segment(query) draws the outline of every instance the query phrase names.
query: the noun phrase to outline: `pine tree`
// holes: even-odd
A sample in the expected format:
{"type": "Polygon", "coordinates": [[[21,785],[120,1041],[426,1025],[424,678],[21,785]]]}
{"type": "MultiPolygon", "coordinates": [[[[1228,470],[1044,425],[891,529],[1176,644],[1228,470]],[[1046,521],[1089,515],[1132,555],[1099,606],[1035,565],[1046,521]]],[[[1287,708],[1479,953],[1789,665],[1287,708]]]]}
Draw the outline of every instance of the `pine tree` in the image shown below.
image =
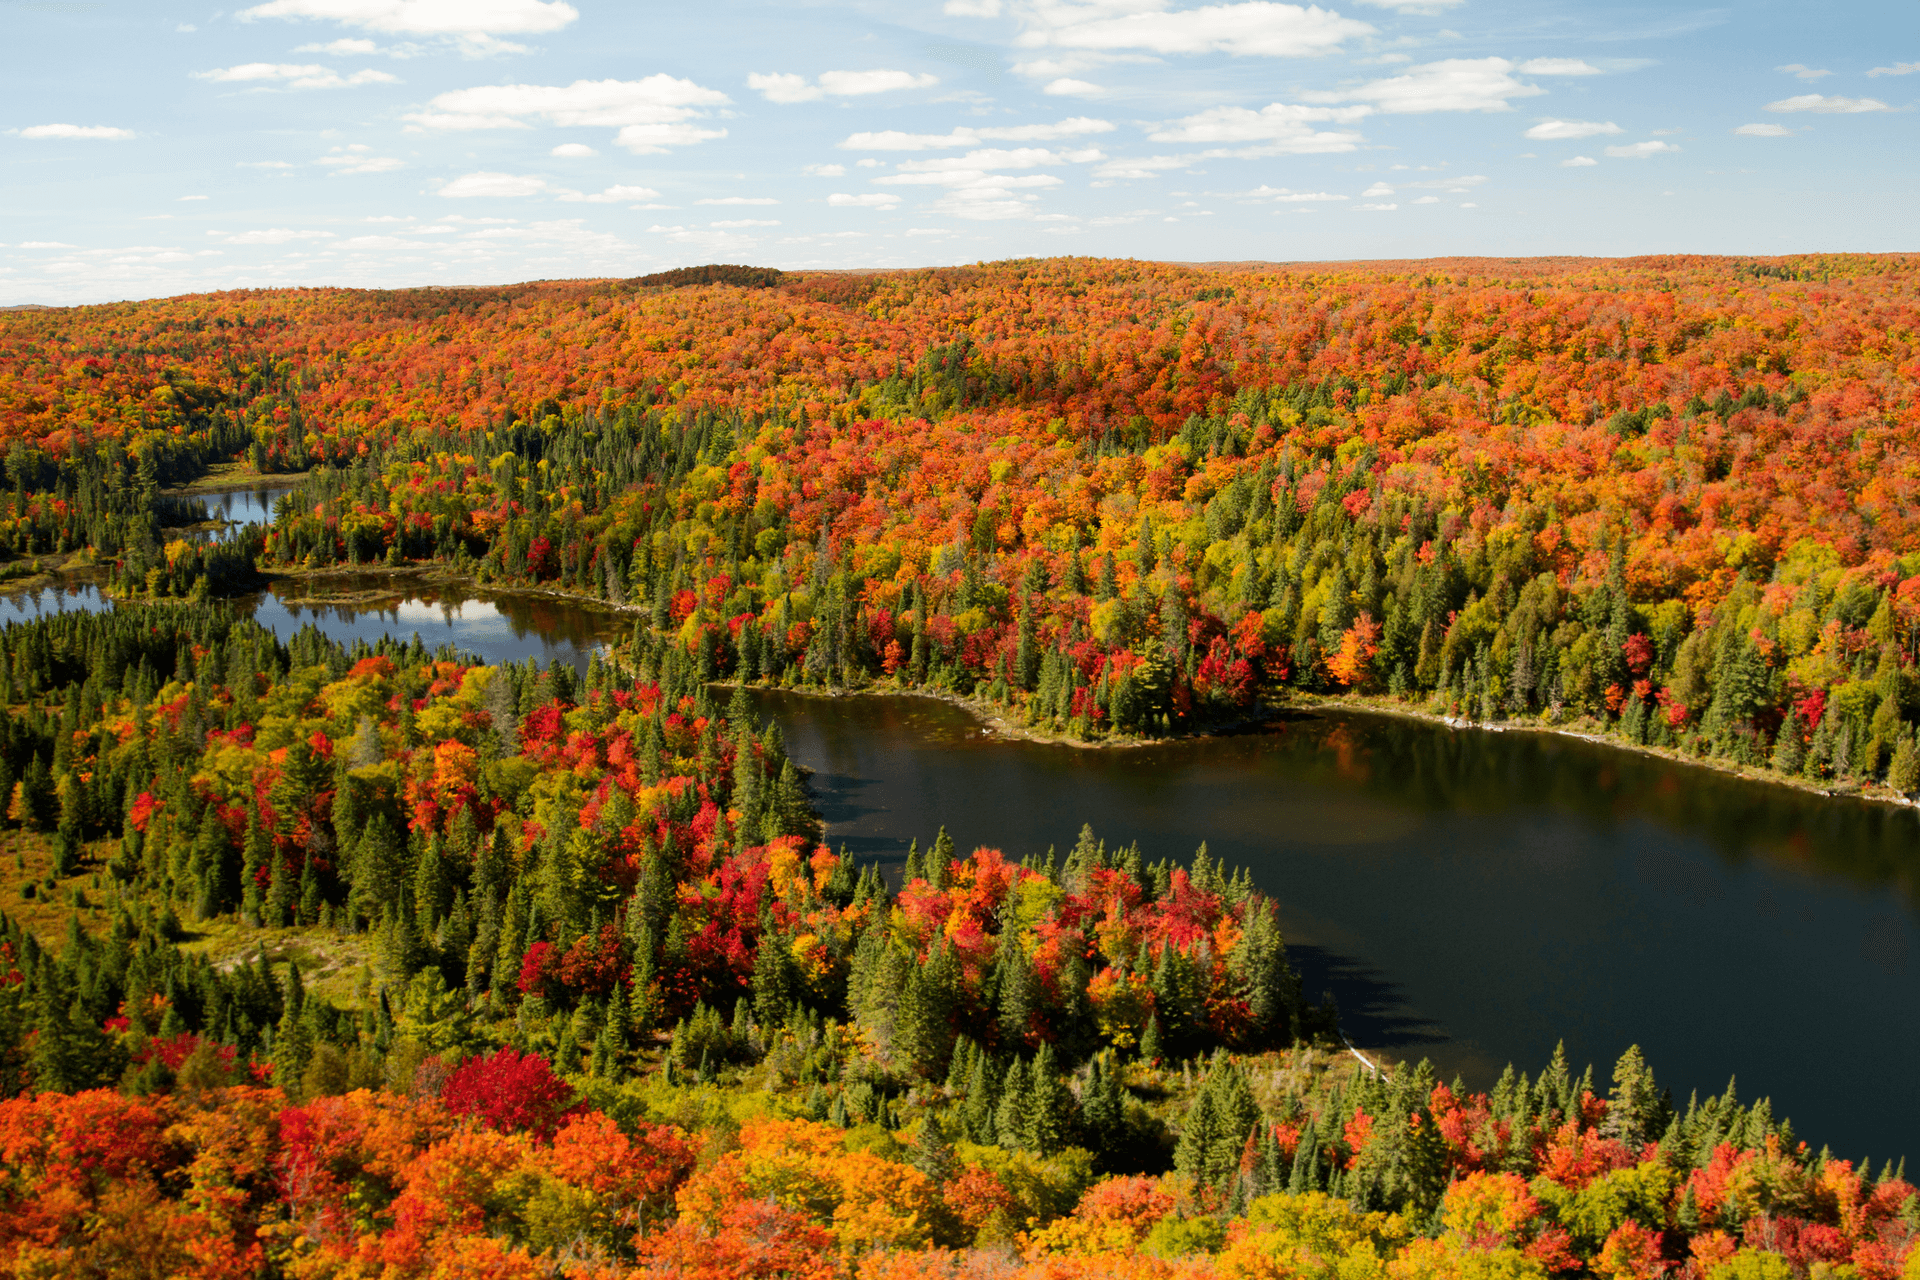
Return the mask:
{"type": "Polygon", "coordinates": [[[997,1019],[1004,1043],[1016,1049],[1026,1044],[1032,1032],[1031,1025],[1038,998],[1035,977],[1016,930],[1008,929],[1002,933],[999,958],[996,968],[997,991],[996,995],[997,1019]]]}
{"type": "Polygon", "coordinates": [[[961,1108],[967,1136],[977,1143],[992,1144],[995,1134],[995,1117],[999,1099],[998,1078],[985,1052],[976,1052],[969,1072],[965,1102],[961,1108]]]}
{"type": "Polygon", "coordinates": [[[1613,1085],[1606,1114],[1601,1126],[1601,1135],[1621,1141],[1630,1150],[1637,1150],[1665,1129],[1669,1116],[1653,1075],[1637,1045],[1633,1045],[1620,1057],[1613,1074],[1613,1085]]]}
{"type": "Polygon", "coordinates": [[[290,963],[283,1001],[282,1013],[275,1031],[272,1059],[275,1083],[291,1096],[297,1096],[301,1078],[313,1054],[313,1042],[306,1018],[306,1001],[301,974],[297,963],[290,963]]]}
{"type": "Polygon", "coordinates": [[[93,1087],[100,1079],[109,1047],[106,1036],[94,1022],[78,999],[73,997],[57,964],[43,959],[35,1005],[33,1027],[36,1033],[29,1061],[36,1089],[70,1093],[93,1087]]]}
{"type": "Polygon", "coordinates": [[[260,820],[258,806],[250,810],[245,840],[241,879],[241,911],[243,922],[257,928],[265,922],[265,898],[259,882],[262,872],[272,861],[271,839],[260,820]]]}
{"type": "Polygon", "coordinates": [[[1920,748],[1916,748],[1915,731],[1910,725],[1900,730],[1887,775],[1888,786],[1897,793],[1904,796],[1911,796],[1920,789],[1920,748]]]}
{"type": "Polygon", "coordinates": [[[1024,1060],[1016,1056],[1009,1065],[1001,1083],[998,1103],[994,1117],[994,1139],[998,1145],[1009,1148],[1021,1147],[1028,1130],[1027,1118],[1029,1103],[1028,1074],[1024,1060]]]}
{"type": "Polygon", "coordinates": [[[1778,730],[1772,757],[1772,766],[1775,771],[1789,777],[1800,775],[1806,761],[1806,747],[1801,737],[1798,717],[1790,712],[1778,730]]]}
{"type": "Polygon", "coordinates": [[[937,1115],[929,1113],[923,1122],[917,1135],[911,1159],[913,1166],[935,1184],[943,1183],[952,1175],[954,1164],[953,1147],[937,1115]]]}
{"type": "Polygon", "coordinates": [[[1088,1146],[1098,1153],[1111,1154],[1120,1148],[1124,1135],[1125,1121],[1122,1090],[1119,1081],[1117,1068],[1110,1051],[1096,1056],[1091,1062],[1088,1081],[1080,1099],[1081,1120],[1088,1146]]]}
{"type": "Polygon", "coordinates": [[[946,1072],[955,1041],[952,1020],[960,983],[959,963],[943,939],[937,939],[925,964],[910,968],[896,1015],[892,1045],[896,1057],[905,1062],[924,1078],[937,1079],[946,1072]]]}
{"type": "Polygon", "coordinates": [[[359,917],[370,921],[376,919],[400,897],[403,885],[405,857],[404,847],[383,814],[376,814],[365,825],[355,858],[352,892],[353,906],[359,917]]]}
{"type": "Polygon", "coordinates": [[[313,858],[309,856],[304,859],[299,881],[298,917],[301,924],[312,925],[319,923],[323,905],[319,876],[313,858]]]}
{"type": "Polygon", "coordinates": [[[794,990],[793,962],[785,941],[772,929],[770,920],[763,920],[752,979],[752,992],[755,1019],[764,1028],[775,1029],[785,1025],[793,1002],[794,990]]]}
{"type": "Polygon", "coordinates": [[[1078,1127],[1075,1100],[1067,1086],[1059,1077],[1053,1044],[1047,1043],[1041,1046],[1029,1069],[1022,1146],[1041,1155],[1052,1155],[1071,1143],[1078,1127]]]}

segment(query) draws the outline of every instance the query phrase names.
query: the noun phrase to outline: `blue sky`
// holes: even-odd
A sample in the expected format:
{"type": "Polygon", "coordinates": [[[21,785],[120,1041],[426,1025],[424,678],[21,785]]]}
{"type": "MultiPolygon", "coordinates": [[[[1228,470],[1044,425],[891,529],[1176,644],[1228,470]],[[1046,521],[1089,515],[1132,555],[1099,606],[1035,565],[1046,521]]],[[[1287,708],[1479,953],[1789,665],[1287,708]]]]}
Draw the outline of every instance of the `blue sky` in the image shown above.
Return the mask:
{"type": "Polygon", "coordinates": [[[74,303],[222,288],[315,284],[386,286],[618,275],[715,260],[794,267],[909,266],[1064,253],[1183,260],[1310,260],[1476,254],[1778,253],[1919,248],[1920,5],[1777,3],[1690,7],[1499,0],[1341,0],[1327,7],[1260,0],[961,0],[663,5],[584,0],[274,0],[234,9],[4,0],[9,70],[0,94],[0,302],[74,303]]]}

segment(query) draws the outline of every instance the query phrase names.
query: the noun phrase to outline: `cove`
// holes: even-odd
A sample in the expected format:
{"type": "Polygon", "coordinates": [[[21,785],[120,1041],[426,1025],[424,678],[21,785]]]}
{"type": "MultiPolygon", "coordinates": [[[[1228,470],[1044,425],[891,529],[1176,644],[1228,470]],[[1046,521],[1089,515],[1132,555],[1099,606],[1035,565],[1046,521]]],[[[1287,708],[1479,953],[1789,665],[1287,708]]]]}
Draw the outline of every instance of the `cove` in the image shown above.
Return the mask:
{"type": "Polygon", "coordinates": [[[1214,857],[1250,868],[1259,887],[1274,897],[1309,999],[1334,991],[1350,1038],[1489,1087],[1505,1063],[1537,1073],[1562,1037],[1575,1068],[1592,1061],[1603,1094],[1616,1057],[1637,1042],[1681,1108],[1692,1090],[1719,1091],[1736,1073],[1744,1099],[1768,1096],[1801,1136],[1851,1159],[1920,1154],[1920,1123],[1904,1083],[1920,1053],[1920,929],[1916,925],[1920,822],[1912,810],[1817,796],[1547,733],[1492,733],[1369,714],[1316,712],[1236,736],[1103,750],[994,738],[965,709],[926,697],[827,697],[761,692],[757,705],[780,722],[791,756],[815,771],[810,782],[834,843],[889,864],[944,825],[963,849],[990,844],[1014,856],[1070,848],[1083,821],[1110,844],[1137,841],[1148,858],[1187,857],[1203,839],[1214,857]]]}

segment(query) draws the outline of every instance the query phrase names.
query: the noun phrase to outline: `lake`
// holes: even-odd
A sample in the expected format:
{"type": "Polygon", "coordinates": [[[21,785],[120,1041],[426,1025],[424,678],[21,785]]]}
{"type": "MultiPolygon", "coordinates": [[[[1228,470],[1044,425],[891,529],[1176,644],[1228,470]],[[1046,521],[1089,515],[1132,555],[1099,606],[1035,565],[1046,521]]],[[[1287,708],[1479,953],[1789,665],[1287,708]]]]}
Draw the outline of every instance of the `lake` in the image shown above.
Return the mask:
{"type": "Polygon", "coordinates": [[[1106,751],[992,738],[966,710],[932,698],[830,698],[764,692],[758,705],[781,722],[791,755],[807,766],[833,842],[891,864],[944,824],[962,848],[991,844],[1014,856],[1070,848],[1083,821],[1110,844],[1137,841],[1148,858],[1188,857],[1201,841],[1274,897],[1309,999],[1334,991],[1350,1038],[1488,1087],[1506,1063],[1537,1073],[1562,1037],[1575,1066],[1592,1061],[1603,1093],[1618,1055],[1635,1042],[1683,1107],[1691,1090],[1718,1091],[1737,1073],[1742,1098],[1769,1096],[1803,1136],[1852,1158],[1920,1152],[1920,1122],[1900,1081],[1920,1055],[1920,939],[1915,913],[1920,824],[1914,811],[1812,795],[1550,734],[1470,730],[1357,712],[1306,715],[1238,736],[1106,751]]]}
{"type": "MultiPolygon", "coordinates": [[[[1354,1043],[1437,1065],[1485,1088],[1507,1061],[1535,1073],[1562,1037],[1575,1064],[1593,1063],[1603,1091],[1617,1055],[1636,1042],[1683,1107],[1690,1090],[1718,1091],[1737,1073],[1742,1098],[1769,1096],[1803,1136],[1850,1158],[1920,1154],[1920,1121],[1902,1083],[1920,1055],[1920,874],[1920,817],[1912,810],[1812,795],[1554,735],[1488,732],[1344,711],[1298,716],[1245,735],[1097,751],[990,737],[966,710],[929,697],[819,697],[761,691],[757,705],[780,721],[792,756],[809,769],[831,842],[891,867],[944,824],[962,848],[993,844],[1016,856],[1070,847],[1083,821],[1110,843],[1138,841],[1148,858],[1188,857],[1201,841],[1274,897],[1310,999],[1332,990],[1354,1043]]],[[[256,617],[284,637],[309,621],[340,640],[412,635],[476,652],[488,661],[563,660],[582,668],[594,647],[630,630],[632,619],[561,599],[408,583],[403,595],[371,605],[303,601],[308,590],[348,593],[395,586],[392,578],[366,576],[281,585],[253,601],[256,617]]],[[[0,598],[0,622],[52,609],[104,607],[91,586],[0,598]]]]}

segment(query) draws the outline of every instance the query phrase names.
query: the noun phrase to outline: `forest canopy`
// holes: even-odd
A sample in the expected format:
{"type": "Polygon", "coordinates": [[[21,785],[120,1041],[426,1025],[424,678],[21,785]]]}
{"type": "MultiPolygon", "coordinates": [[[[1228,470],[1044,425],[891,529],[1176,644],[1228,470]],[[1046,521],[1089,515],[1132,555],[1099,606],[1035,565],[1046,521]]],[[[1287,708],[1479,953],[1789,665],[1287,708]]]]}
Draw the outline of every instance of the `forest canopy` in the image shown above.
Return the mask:
{"type": "Polygon", "coordinates": [[[1815,785],[1906,797],[1920,790],[1920,436],[1915,267],[1898,255],[1227,266],[1055,258],[857,275],[713,266],[649,277],[463,289],[250,291],[0,316],[0,575],[85,574],[120,607],[9,625],[0,637],[0,791],[14,880],[0,901],[0,1260],[17,1275],[1302,1276],[1904,1277],[1920,1276],[1920,1200],[1899,1166],[1842,1159],[1738,1091],[1676,1100],[1633,1048],[1600,1080],[1563,1057],[1482,1090],[1350,1050],[1332,1000],[1301,990],[1268,895],[1207,853],[1110,846],[1089,826],[1069,850],[964,849],[934,831],[893,876],[833,849],[754,687],[931,691],[984,704],[1030,733],[1093,741],[1212,731],[1312,697],[1356,696],[1448,717],[1565,726],[1815,785]],[[377,568],[591,597],[632,629],[580,671],[265,630],[221,598],[284,579],[377,568]],[[292,484],[264,528],[189,535],[172,490],[210,472],[292,484]]]}

